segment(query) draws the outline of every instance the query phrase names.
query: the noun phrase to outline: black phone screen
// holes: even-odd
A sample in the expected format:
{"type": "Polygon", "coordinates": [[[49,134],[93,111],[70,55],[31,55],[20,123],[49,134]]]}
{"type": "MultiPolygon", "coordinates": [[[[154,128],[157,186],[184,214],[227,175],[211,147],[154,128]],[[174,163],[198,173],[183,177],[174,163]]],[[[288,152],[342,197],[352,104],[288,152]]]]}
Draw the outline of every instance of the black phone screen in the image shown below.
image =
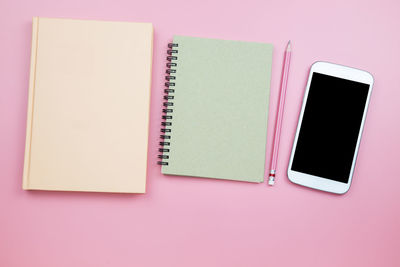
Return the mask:
{"type": "Polygon", "coordinates": [[[296,148],[292,164],[292,170],[333,180],[340,182],[347,183],[349,178],[365,107],[367,100],[369,88],[368,84],[353,81],[318,73],[314,72],[312,77],[296,148]]]}

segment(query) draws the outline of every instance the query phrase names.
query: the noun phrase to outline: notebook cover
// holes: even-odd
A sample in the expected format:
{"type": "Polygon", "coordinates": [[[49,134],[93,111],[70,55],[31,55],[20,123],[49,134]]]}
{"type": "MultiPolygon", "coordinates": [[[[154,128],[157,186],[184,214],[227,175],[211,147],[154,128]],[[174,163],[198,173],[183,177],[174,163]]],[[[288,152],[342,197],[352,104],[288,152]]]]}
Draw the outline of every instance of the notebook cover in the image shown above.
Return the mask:
{"type": "Polygon", "coordinates": [[[94,21],[42,18],[34,17],[33,22],[32,47],[25,156],[23,180],[23,189],[60,190],[141,193],[145,192],[146,177],[149,107],[153,40],[153,28],[151,23],[135,23],[94,21]]]}
{"type": "Polygon", "coordinates": [[[272,55],[273,48],[271,44],[210,39],[180,36],[175,36],[173,42],[177,44],[177,66],[171,68],[176,70],[174,83],[173,106],[172,119],[166,120],[172,123],[171,127],[169,153],[163,153],[169,157],[165,161],[169,164],[162,167],[162,173],[166,174],[226,179],[253,182],[262,182],[264,175],[268,112],[272,55]]]}

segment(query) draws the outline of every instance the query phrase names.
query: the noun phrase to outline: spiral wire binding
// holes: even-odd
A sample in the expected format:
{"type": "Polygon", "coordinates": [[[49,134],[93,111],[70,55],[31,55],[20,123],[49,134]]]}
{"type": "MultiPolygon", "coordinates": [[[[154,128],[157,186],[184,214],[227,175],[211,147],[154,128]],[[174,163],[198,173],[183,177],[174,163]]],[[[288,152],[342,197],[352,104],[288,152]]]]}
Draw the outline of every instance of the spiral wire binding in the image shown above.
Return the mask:
{"type": "Polygon", "coordinates": [[[164,83],[165,87],[164,92],[165,94],[163,98],[164,100],[162,112],[163,112],[161,126],[162,126],[161,131],[159,146],[160,144],[159,152],[163,154],[158,154],[158,159],[160,159],[156,164],[163,165],[168,165],[168,161],[164,161],[169,159],[169,155],[165,154],[170,152],[169,148],[170,144],[171,135],[165,133],[171,133],[172,129],[167,127],[172,126],[172,122],[170,120],[174,117],[170,114],[173,113],[173,107],[174,103],[171,101],[174,99],[175,85],[175,81],[176,77],[170,74],[176,73],[176,69],[172,69],[172,67],[176,67],[177,63],[173,62],[179,58],[175,55],[178,53],[178,49],[173,49],[179,46],[175,43],[169,43],[167,53],[166,74],[165,78],[166,82],[164,83]]]}

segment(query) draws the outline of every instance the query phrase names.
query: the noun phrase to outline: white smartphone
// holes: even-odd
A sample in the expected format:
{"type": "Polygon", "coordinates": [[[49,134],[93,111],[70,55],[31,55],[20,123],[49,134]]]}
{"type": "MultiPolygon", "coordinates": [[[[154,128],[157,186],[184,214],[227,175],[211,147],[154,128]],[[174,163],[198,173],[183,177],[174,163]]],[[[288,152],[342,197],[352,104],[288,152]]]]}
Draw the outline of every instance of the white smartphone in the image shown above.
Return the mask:
{"type": "Polygon", "coordinates": [[[288,168],[288,178],[294,183],[312,188],[339,194],[344,194],[349,190],[352,178],[363,128],[373,84],[373,78],[371,74],[365,71],[344,66],[325,62],[317,62],[312,65],[307,83],[288,168]]]}

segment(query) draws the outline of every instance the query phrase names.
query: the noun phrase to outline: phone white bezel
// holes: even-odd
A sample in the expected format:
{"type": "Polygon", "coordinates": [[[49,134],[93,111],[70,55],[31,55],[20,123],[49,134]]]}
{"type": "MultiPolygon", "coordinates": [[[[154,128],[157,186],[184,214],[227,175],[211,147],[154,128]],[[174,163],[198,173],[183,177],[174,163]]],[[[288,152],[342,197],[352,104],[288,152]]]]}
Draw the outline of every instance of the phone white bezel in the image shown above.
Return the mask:
{"type": "Polygon", "coordinates": [[[294,183],[308,187],[333,193],[342,194],[346,193],[349,189],[351,184],[356,160],[363,129],[368,108],[374,80],[372,75],[365,71],[344,66],[331,63],[318,61],[314,63],[311,67],[307,83],[297,127],[292,149],[287,173],[290,181],[294,183]],[[355,151],[353,158],[350,174],[347,183],[339,182],[325,178],[312,175],[291,170],[295,150],[297,145],[298,137],[303,118],[305,106],[307,102],[310,84],[314,72],[364,83],[369,85],[369,89],[367,99],[365,106],[355,151]]]}

